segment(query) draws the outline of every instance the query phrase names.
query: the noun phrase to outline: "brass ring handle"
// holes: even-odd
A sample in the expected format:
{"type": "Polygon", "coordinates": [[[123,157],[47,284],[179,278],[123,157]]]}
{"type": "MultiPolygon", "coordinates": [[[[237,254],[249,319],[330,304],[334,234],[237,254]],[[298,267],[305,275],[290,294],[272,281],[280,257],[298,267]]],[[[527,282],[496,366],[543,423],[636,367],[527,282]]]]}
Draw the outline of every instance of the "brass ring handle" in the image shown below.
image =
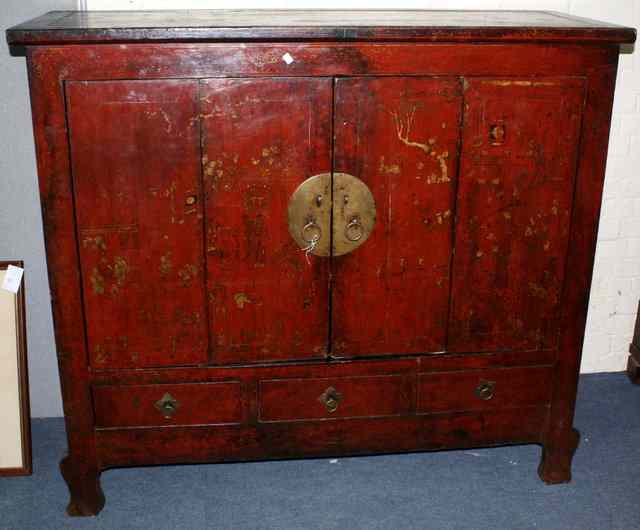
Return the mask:
{"type": "Polygon", "coordinates": [[[319,396],[318,401],[325,405],[326,408],[329,413],[333,413],[337,410],[339,403],[343,397],[341,393],[337,391],[334,387],[330,386],[319,396]]]}
{"type": "Polygon", "coordinates": [[[325,402],[326,407],[328,411],[328,412],[332,413],[336,411],[339,403],[335,398],[328,398],[325,402]]]}
{"type": "Polygon", "coordinates": [[[157,410],[167,419],[171,419],[177,411],[180,406],[180,402],[176,399],[169,393],[165,393],[160,400],[157,401],[154,405],[157,410]]]}
{"type": "Polygon", "coordinates": [[[176,405],[170,402],[166,402],[162,407],[163,412],[167,415],[169,416],[175,413],[176,409],[176,405]]]}
{"type": "Polygon", "coordinates": [[[476,386],[475,392],[476,396],[481,399],[486,401],[492,399],[494,395],[495,383],[494,381],[481,380],[477,387],[476,386]]]}
{"type": "Polygon", "coordinates": [[[302,227],[301,235],[304,241],[311,244],[316,243],[321,239],[322,235],[322,231],[320,227],[316,223],[313,219],[302,227]]]}
{"type": "Polygon", "coordinates": [[[349,241],[356,242],[362,238],[364,234],[364,229],[358,217],[353,217],[345,227],[345,236],[349,241]]]}

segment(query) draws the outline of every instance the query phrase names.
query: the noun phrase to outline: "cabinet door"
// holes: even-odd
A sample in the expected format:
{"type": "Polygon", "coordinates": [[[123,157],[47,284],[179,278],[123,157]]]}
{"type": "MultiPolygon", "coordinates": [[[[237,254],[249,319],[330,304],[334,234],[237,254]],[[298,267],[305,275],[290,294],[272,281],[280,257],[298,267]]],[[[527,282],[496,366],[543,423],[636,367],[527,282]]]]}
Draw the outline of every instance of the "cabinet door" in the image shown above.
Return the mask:
{"type": "Polygon", "coordinates": [[[206,306],[204,301],[203,228],[197,86],[195,81],[155,81],[69,82],[66,86],[73,178],[85,313],[91,365],[99,368],[200,364],[207,360],[206,306]]]}
{"type": "Polygon", "coordinates": [[[557,315],[563,286],[578,143],[584,94],[582,80],[576,78],[554,79],[501,79],[475,78],[465,80],[465,105],[463,141],[457,207],[457,219],[452,288],[452,307],[449,337],[449,350],[456,352],[504,349],[536,349],[553,347],[557,339],[557,315]]]}
{"type": "MultiPolygon", "coordinates": [[[[377,220],[369,239],[351,253],[333,258],[332,322],[333,354],[340,356],[441,351],[445,348],[449,301],[449,286],[456,173],[462,98],[460,80],[456,78],[414,77],[337,79],[335,89],[335,140],[334,171],[350,173],[359,178],[370,188],[376,202],[377,220]]],[[[334,188],[334,200],[341,200],[338,191],[334,188]]],[[[334,202],[334,217],[340,208],[334,202]]]]}
{"type": "Polygon", "coordinates": [[[227,363],[323,357],[327,351],[329,307],[328,301],[329,259],[313,257],[308,260],[289,234],[287,216],[289,198],[301,182],[316,174],[330,171],[331,127],[331,80],[322,78],[270,78],[266,79],[214,79],[201,81],[200,92],[204,182],[206,202],[206,251],[208,303],[214,363],[227,363]]]}

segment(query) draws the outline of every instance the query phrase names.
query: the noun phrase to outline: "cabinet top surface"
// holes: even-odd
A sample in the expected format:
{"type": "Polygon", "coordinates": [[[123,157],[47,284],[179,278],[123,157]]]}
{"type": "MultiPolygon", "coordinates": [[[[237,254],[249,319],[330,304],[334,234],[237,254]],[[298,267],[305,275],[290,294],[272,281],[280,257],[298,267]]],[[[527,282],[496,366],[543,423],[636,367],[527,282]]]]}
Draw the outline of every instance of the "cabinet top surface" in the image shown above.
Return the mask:
{"type": "Polygon", "coordinates": [[[635,42],[635,29],[559,13],[544,11],[457,11],[435,10],[182,10],[174,11],[53,11],[7,30],[7,41],[13,45],[77,43],[142,42],[235,41],[268,40],[313,40],[358,41],[375,40],[445,42],[502,42],[583,42],[626,43],[635,42]]]}

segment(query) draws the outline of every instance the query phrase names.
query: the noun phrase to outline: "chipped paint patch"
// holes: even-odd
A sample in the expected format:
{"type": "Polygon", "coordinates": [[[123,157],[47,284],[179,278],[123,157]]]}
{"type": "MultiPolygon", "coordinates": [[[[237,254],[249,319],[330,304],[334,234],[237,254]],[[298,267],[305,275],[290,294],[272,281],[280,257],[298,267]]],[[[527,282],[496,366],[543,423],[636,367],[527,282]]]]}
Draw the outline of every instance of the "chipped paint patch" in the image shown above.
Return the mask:
{"type": "Polygon", "coordinates": [[[160,261],[159,270],[162,277],[166,277],[171,271],[173,266],[171,260],[171,253],[170,251],[160,257],[160,261]]]}
{"type": "Polygon", "coordinates": [[[113,266],[110,267],[113,273],[115,280],[115,286],[119,287],[123,286],[129,271],[129,265],[123,257],[116,257],[113,266]]]}
{"type": "Polygon", "coordinates": [[[97,268],[94,267],[91,274],[90,279],[92,289],[95,294],[104,294],[105,290],[104,289],[104,278],[97,268]]]}
{"type": "Polygon", "coordinates": [[[154,117],[160,114],[160,116],[164,122],[165,126],[165,131],[167,134],[171,134],[173,130],[173,125],[166,111],[162,109],[158,109],[157,111],[151,111],[146,113],[148,117],[154,117]]]}
{"type": "Polygon", "coordinates": [[[400,168],[398,164],[388,164],[390,165],[385,164],[385,156],[380,156],[379,171],[384,174],[391,175],[400,175],[400,168]]]}
{"type": "Polygon", "coordinates": [[[82,243],[84,248],[90,248],[98,250],[105,251],[106,249],[106,243],[103,236],[99,235],[94,237],[88,236],[82,239],[82,243]]]}
{"type": "Polygon", "coordinates": [[[445,210],[447,211],[440,212],[436,212],[434,215],[437,223],[441,225],[442,224],[448,219],[449,219],[451,215],[451,211],[449,210],[445,210]]]}
{"type": "Polygon", "coordinates": [[[214,191],[218,190],[220,183],[224,180],[223,190],[227,191],[231,190],[233,183],[233,177],[235,177],[239,160],[239,155],[223,152],[220,157],[214,160],[209,160],[206,154],[202,159],[203,171],[205,178],[209,183],[210,189],[214,191]]]}
{"type": "Polygon", "coordinates": [[[441,173],[439,178],[432,175],[427,178],[427,183],[431,184],[445,182],[451,182],[448,173],[447,161],[449,154],[447,150],[438,153],[435,147],[437,139],[433,137],[428,138],[426,143],[418,142],[410,139],[411,131],[414,122],[416,107],[415,105],[402,119],[397,112],[391,112],[395,124],[397,137],[401,142],[408,146],[418,148],[427,155],[437,160],[441,173]]]}
{"type": "Polygon", "coordinates": [[[198,270],[198,266],[191,264],[187,264],[178,271],[178,276],[183,287],[189,287],[191,284],[194,277],[197,276],[198,270]]]}
{"type": "Polygon", "coordinates": [[[535,297],[544,300],[546,300],[548,296],[548,290],[545,288],[534,282],[529,282],[528,286],[530,293],[535,297]]]}
{"type": "Polygon", "coordinates": [[[532,80],[519,80],[497,79],[491,79],[489,80],[482,80],[480,84],[487,85],[498,86],[502,87],[513,86],[527,87],[546,86],[554,86],[558,83],[552,81],[532,80]]]}
{"type": "Polygon", "coordinates": [[[234,295],[234,300],[238,308],[243,309],[246,304],[249,304],[253,302],[248,298],[246,294],[241,292],[234,295]]]}

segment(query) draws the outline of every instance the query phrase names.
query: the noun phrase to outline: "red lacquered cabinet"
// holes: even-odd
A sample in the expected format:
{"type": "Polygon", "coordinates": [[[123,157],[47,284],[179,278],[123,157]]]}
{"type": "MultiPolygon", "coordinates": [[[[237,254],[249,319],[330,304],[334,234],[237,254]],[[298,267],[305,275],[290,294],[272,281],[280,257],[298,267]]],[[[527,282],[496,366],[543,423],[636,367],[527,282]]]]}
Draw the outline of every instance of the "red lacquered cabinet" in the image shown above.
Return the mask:
{"type": "Polygon", "coordinates": [[[27,55],[47,254],[69,449],[60,466],[71,492],[70,515],[96,515],[105,503],[98,479],[103,469],[120,466],[393,452],[536,442],[544,448],[538,474],[547,483],[567,482],[578,435],[572,424],[602,190],[619,45],[635,41],[635,30],[549,12],[309,11],[184,12],[53,12],[7,31],[13,53],[27,55]]]}

